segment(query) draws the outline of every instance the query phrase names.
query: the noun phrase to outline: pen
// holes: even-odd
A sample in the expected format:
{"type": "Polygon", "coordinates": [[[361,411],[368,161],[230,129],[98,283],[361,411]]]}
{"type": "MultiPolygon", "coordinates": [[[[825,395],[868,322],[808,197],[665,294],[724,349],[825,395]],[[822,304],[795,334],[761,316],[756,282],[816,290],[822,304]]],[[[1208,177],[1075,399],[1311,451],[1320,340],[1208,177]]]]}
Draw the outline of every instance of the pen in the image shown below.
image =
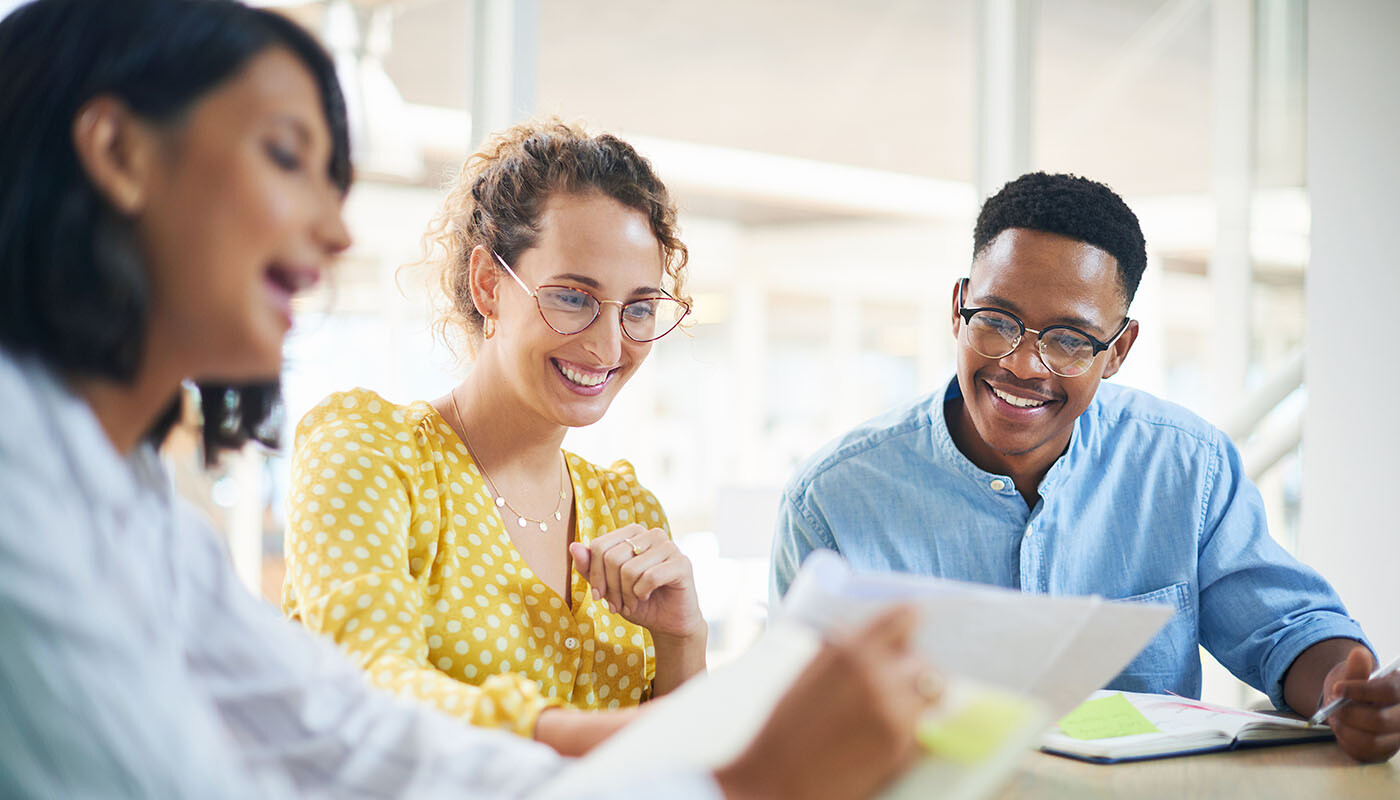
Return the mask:
{"type": "MultiPolygon", "coordinates": [[[[1309,726],[1321,724],[1329,716],[1351,700],[1346,697],[1338,697],[1317,710],[1308,721],[1309,726]]],[[[1384,677],[1400,669],[1400,658],[1396,658],[1384,666],[1378,668],[1369,675],[1368,680],[1384,677]]]]}

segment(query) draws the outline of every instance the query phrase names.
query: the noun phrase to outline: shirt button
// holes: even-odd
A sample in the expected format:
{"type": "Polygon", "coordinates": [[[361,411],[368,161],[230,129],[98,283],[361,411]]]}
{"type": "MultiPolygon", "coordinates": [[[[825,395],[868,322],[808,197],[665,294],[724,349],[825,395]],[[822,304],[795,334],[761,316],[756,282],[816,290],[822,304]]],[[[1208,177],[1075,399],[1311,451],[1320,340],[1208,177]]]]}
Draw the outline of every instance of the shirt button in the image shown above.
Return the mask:
{"type": "Polygon", "coordinates": [[[1006,486],[1005,480],[997,479],[993,479],[989,484],[991,489],[995,491],[1002,491],[1006,486]]]}
{"type": "Polygon", "coordinates": [[[573,650],[577,649],[579,645],[579,641],[576,637],[570,636],[565,639],[564,644],[565,648],[569,650],[573,650]]]}

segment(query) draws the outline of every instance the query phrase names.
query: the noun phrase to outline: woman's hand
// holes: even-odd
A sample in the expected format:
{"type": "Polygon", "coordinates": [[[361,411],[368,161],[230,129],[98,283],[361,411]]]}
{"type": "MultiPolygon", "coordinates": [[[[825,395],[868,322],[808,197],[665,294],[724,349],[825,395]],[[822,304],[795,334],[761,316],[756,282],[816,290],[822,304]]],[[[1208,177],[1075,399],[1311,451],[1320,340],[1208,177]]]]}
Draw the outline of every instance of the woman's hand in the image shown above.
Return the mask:
{"type": "Polygon", "coordinates": [[[691,563],[662,529],[632,524],[594,538],[588,545],[576,541],[569,546],[576,570],[590,582],[595,598],[603,599],[611,610],[633,623],[648,629],[660,648],[662,639],[682,642],[706,637],[707,628],[699,607],[691,563]]]}
{"type": "Polygon", "coordinates": [[[921,715],[938,700],[942,683],[911,647],[917,612],[903,605],[881,614],[855,633],[832,640],[822,648],[781,699],[758,736],[734,762],[716,772],[716,779],[729,800],[782,797],[866,798],[912,764],[918,752],[914,729],[921,715]]]}
{"type": "Polygon", "coordinates": [[[548,745],[564,756],[577,757],[585,755],[603,741],[639,716],[641,712],[638,707],[614,710],[585,710],[563,707],[551,707],[541,712],[537,720],[534,735],[535,740],[548,745]]]}

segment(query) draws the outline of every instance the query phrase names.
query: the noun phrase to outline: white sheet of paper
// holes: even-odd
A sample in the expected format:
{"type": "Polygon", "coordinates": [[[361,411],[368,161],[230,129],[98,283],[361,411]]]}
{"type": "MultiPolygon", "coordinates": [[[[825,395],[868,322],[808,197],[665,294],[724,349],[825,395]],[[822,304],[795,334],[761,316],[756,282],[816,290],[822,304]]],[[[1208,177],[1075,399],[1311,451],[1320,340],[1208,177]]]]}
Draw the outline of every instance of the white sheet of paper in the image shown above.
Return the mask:
{"type": "Polygon", "coordinates": [[[820,638],[810,630],[795,628],[770,631],[739,659],[702,677],[691,680],[668,695],[648,702],[648,711],[556,777],[535,795],[541,800],[564,800],[592,792],[604,795],[621,774],[644,784],[646,775],[689,769],[712,769],[732,761],[755,736],[786,689],[820,646],[820,638]]]}
{"type": "Polygon", "coordinates": [[[887,800],[937,797],[946,800],[975,800],[990,793],[1014,767],[1022,753],[1037,743],[1044,727],[1115,676],[1173,613],[1169,607],[1110,603],[1094,597],[1048,597],[980,585],[917,576],[855,572],[837,555],[820,550],[807,559],[768,632],[738,660],[649,703],[647,712],[561,773],[533,796],[545,800],[562,800],[590,792],[605,793],[620,773],[636,778],[684,769],[713,769],[732,761],[754,738],[789,685],[820,647],[821,633],[839,626],[853,626],[895,602],[912,602],[922,611],[915,646],[955,684],[960,680],[990,684],[1037,698],[1037,713],[991,757],[973,767],[925,757],[882,795],[887,800]]]}
{"type": "Polygon", "coordinates": [[[1045,702],[1057,719],[1117,675],[1175,612],[1170,606],[1111,602],[1096,597],[1034,595],[997,587],[915,575],[853,571],[842,558],[829,551],[815,551],[805,560],[776,618],[794,619],[821,631],[856,625],[894,602],[911,602],[922,611],[916,642],[924,656],[949,675],[962,676],[1032,695],[1045,702]]]}
{"type": "MultiPolygon", "coordinates": [[[[820,648],[820,636],[809,627],[779,623],[768,630],[751,649],[734,662],[691,681],[665,697],[650,702],[648,712],[567,769],[531,797],[541,800],[564,800],[586,794],[604,795],[622,773],[642,784],[650,776],[678,770],[711,770],[731,762],[755,737],[784,692],[820,648]]],[[[1011,733],[988,758],[975,765],[958,764],[927,756],[881,794],[882,800],[978,800],[996,788],[1028,749],[1037,744],[1048,717],[1037,703],[1019,729],[1011,733]]]]}

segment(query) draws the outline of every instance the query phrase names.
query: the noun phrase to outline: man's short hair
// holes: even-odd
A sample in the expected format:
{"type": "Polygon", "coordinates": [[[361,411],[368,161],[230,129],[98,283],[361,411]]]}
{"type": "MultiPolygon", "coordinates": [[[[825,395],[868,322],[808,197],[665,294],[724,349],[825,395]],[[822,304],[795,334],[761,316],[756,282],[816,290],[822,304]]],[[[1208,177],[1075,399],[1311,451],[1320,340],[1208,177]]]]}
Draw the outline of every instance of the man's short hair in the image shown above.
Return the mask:
{"type": "Polygon", "coordinates": [[[1145,240],[1137,217],[1120,196],[1104,184],[1074,175],[1032,172],[1011,181],[985,201],[977,219],[974,232],[974,259],[1003,231],[1010,228],[1023,228],[1061,235],[1098,247],[1115,258],[1125,299],[1131,304],[1146,265],[1145,240]]]}

